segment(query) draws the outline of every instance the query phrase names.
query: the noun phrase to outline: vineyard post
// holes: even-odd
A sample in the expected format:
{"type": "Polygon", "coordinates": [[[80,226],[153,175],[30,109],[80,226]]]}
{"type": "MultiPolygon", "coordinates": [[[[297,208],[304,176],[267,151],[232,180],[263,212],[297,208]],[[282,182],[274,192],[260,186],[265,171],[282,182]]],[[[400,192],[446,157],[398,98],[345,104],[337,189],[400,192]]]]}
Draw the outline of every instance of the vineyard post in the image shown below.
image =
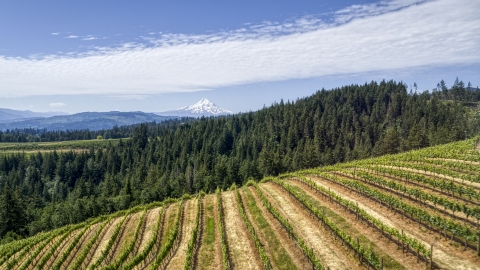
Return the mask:
{"type": "Polygon", "coordinates": [[[433,244],[431,245],[430,254],[430,269],[432,269],[433,265],[433,244]]]}
{"type": "MultiPolygon", "coordinates": [[[[357,246],[357,250],[359,250],[360,245],[359,244],[359,239],[360,238],[356,237],[357,246]]],[[[361,263],[361,255],[359,251],[358,254],[358,255],[360,263],[361,263]]]]}
{"type": "Polygon", "coordinates": [[[477,255],[480,256],[480,231],[478,235],[477,251],[477,255]]]}

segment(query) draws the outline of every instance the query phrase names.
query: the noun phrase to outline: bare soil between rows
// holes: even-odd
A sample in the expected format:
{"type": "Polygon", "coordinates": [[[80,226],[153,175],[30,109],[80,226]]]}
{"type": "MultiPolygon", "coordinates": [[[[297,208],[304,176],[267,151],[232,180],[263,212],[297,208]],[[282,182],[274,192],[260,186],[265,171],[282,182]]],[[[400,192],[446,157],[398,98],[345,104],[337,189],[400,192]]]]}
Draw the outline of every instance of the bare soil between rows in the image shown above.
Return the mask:
{"type": "Polygon", "coordinates": [[[474,251],[468,249],[464,251],[464,247],[456,244],[435,233],[420,227],[409,219],[389,210],[385,207],[362,195],[359,195],[355,192],[346,191],[344,187],[316,177],[312,175],[311,179],[319,185],[330,189],[343,197],[355,202],[358,202],[359,206],[389,226],[402,230],[407,234],[414,237],[428,245],[434,244],[434,250],[433,257],[434,261],[448,269],[476,269],[480,268],[480,260],[474,251]]]}
{"type": "Polygon", "coordinates": [[[225,225],[231,260],[233,269],[259,269],[263,268],[260,257],[252,238],[239,212],[234,192],[230,191],[222,193],[223,199],[223,204],[225,216],[225,225]]]}

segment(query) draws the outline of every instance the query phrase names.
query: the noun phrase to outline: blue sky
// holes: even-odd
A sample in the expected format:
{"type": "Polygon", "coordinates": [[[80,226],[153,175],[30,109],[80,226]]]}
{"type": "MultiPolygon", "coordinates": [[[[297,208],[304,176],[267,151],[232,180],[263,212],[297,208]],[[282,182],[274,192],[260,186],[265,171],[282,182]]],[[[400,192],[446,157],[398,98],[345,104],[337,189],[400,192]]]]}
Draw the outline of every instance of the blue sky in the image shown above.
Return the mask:
{"type": "Polygon", "coordinates": [[[25,110],[78,112],[83,111],[108,111],[112,110],[157,112],[174,109],[191,104],[205,97],[222,107],[235,112],[255,110],[276,101],[307,96],[322,88],[328,89],[352,83],[364,83],[373,80],[401,80],[411,86],[415,81],[421,89],[431,89],[443,78],[450,86],[456,77],[477,86],[480,82],[480,1],[465,0],[310,1],[303,1],[82,1],[10,1],[2,3],[0,11],[0,107],[25,110]]]}

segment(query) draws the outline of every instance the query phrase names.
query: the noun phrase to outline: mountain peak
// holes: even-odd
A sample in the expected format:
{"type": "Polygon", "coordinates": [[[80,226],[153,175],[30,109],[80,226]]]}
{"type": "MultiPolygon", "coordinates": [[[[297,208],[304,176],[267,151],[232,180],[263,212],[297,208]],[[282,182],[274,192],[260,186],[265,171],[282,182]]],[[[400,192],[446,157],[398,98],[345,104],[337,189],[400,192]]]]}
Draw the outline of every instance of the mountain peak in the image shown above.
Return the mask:
{"type": "Polygon", "coordinates": [[[200,101],[192,105],[180,108],[176,110],[169,111],[156,113],[159,115],[166,116],[187,116],[191,117],[208,116],[215,116],[232,114],[232,112],[221,108],[217,106],[212,102],[206,98],[202,98],[200,101]]]}
{"type": "Polygon", "coordinates": [[[196,105],[216,105],[214,104],[206,98],[202,98],[200,101],[195,104],[196,105]]]}

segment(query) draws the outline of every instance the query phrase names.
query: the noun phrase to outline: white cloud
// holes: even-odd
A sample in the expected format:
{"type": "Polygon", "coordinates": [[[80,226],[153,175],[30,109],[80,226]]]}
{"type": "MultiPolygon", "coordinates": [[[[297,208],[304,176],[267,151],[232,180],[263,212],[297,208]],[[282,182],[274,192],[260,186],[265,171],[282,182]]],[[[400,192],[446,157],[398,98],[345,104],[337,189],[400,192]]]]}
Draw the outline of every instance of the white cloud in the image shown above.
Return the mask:
{"type": "Polygon", "coordinates": [[[52,35],[56,35],[54,36],[61,34],[58,32],[54,32],[52,33],[50,34],[52,35]]]}
{"type": "Polygon", "coordinates": [[[430,1],[434,0],[396,0],[384,1],[386,0],[375,3],[366,4],[360,5],[353,5],[335,12],[336,16],[335,18],[335,22],[340,23],[344,23],[352,20],[357,18],[361,18],[369,16],[373,16],[383,14],[388,12],[397,11],[411,6],[416,5],[430,1]]]}
{"type": "Polygon", "coordinates": [[[82,40],[88,41],[92,40],[96,40],[99,38],[91,36],[86,36],[88,37],[84,37],[82,40]]]}
{"type": "Polygon", "coordinates": [[[75,35],[71,35],[66,37],[65,38],[71,39],[75,39],[79,37],[75,35]]]}
{"type": "Polygon", "coordinates": [[[0,97],[36,95],[73,94],[101,94],[114,96],[143,95],[185,91],[195,91],[242,84],[300,78],[347,75],[369,72],[411,71],[417,68],[440,67],[480,63],[480,2],[468,0],[438,0],[432,1],[394,0],[372,4],[352,6],[336,12],[333,20],[327,23],[312,15],[283,23],[265,22],[259,25],[250,25],[235,30],[202,35],[161,34],[159,38],[143,37],[143,43],[127,43],[114,47],[98,47],[89,52],[47,56],[34,58],[0,57],[0,97]]]}
{"type": "Polygon", "coordinates": [[[52,107],[61,107],[68,106],[64,103],[50,103],[49,106],[52,107]]]}
{"type": "Polygon", "coordinates": [[[106,99],[110,100],[143,100],[147,98],[149,96],[147,95],[114,95],[106,97],[108,98],[106,99]]]}

